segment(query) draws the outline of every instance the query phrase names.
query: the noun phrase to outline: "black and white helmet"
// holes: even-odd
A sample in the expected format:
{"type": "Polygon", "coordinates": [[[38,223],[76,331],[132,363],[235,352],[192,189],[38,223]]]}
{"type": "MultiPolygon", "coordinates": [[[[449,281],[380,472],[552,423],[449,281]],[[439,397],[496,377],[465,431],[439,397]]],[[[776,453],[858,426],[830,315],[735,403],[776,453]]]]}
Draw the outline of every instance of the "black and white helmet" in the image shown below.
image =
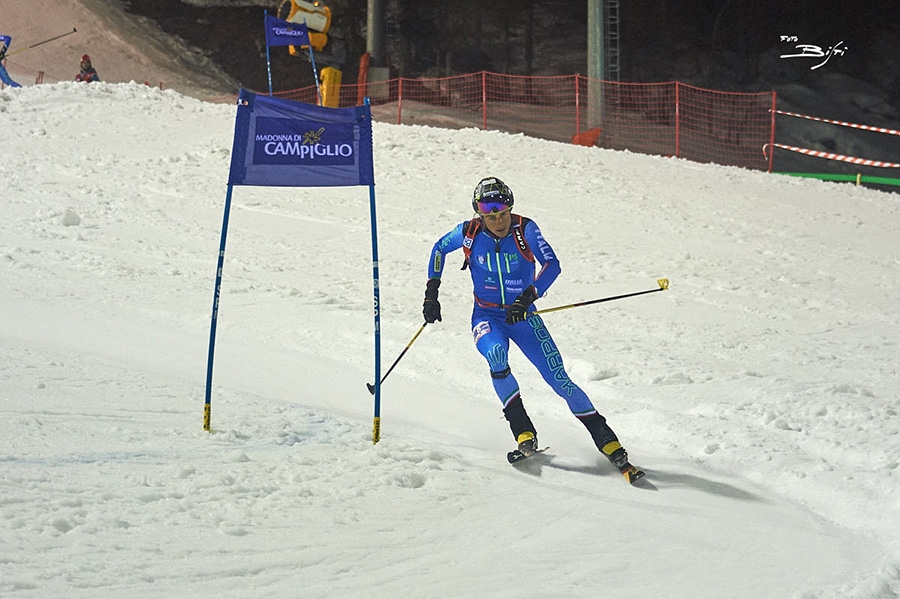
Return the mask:
{"type": "Polygon", "coordinates": [[[512,190],[501,180],[495,177],[489,177],[481,180],[476,186],[474,190],[472,204],[473,210],[480,214],[487,214],[501,212],[512,207],[514,203],[514,198],[512,190]]]}

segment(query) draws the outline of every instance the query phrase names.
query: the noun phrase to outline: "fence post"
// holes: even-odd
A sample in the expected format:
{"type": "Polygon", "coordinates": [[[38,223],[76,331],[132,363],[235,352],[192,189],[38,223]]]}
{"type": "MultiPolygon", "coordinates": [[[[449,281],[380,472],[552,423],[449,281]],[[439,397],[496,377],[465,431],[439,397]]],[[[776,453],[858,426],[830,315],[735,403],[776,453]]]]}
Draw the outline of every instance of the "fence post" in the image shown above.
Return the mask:
{"type": "Polygon", "coordinates": [[[483,123],[483,130],[487,130],[487,109],[486,86],[486,71],[482,71],[482,101],[483,123]]]}
{"type": "Polygon", "coordinates": [[[398,77],[398,102],[397,125],[402,124],[402,115],[403,87],[403,77],[398,77]]]}
{"type": "Polygon", "coordinates": [[[768,172],[772,173],[774,158],[775,148],[774,144],[775,140],[776,107],[776,93],[773,89],[772,93],[771,114],[770,141],[769,144],[770,150],[768,158],[768,172]]]}
{"type": "Polygon", "coordinates": [[[576,121],[576,135],[580,135],[580,124],[581,120],[580,111],[579,79],[580,75],[576,74],[574,78],[575,82],[575,105],[576,111],[575,115],[576,121]]]}
{"type": "Polygon", "coordinates": [[[675,157],[680,157],[680,83],[675,80],[675,157]]]}

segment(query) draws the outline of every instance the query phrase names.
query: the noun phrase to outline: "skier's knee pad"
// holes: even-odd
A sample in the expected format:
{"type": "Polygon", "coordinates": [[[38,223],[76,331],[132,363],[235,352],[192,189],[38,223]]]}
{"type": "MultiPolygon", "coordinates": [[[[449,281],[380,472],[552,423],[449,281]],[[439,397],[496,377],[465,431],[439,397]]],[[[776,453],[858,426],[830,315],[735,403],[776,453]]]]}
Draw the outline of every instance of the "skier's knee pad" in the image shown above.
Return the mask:
{"type": "Polygon", "coordinates": [[[497,372],[491,371],[491,377],[494,379],[503,379],[511,374],[511,370],[509,366],[502,370],[497,372]]]}

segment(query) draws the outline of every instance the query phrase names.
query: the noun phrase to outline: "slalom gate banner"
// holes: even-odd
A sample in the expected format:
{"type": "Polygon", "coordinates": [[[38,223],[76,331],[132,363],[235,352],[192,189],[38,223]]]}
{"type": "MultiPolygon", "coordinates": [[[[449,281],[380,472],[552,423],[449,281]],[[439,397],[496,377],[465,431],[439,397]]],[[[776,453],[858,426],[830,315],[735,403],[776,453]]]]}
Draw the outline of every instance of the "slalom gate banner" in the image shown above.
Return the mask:
{"type": "Polygon", "coordinates": [[[242,89],[239,97],[229,181],[229,185],[281,186],[304,187],[374,185],[371,112],[368,105],[342,109],[327,108],[255,94],[242,89]]]}
{"type": "Polygon", "coordinates": [[[270,16],[268,10],[264,10],[264,25],[266,44],[266,60],[268,77],[269,95],[273,95],[270,46],[286,46],[307,47],[314,78],[320,105],[321,97],[318,73],[315,66],[315,60],[308,28],[305,22],[301,23],[293,23],[270,16]]]}
{"type": "Polygon", "coordinates": [[[330,187],[337,186],[368,186],[372,245],[372,274],[374,313],[374,399],[373,444],[380,440],[380,402],[381,378],[380,296],[371,110],[368,97],[363,106],[341,109],[316,106],[257,94],[241,89],[238,99],[232,153],[217,264],[210,331],[204,413],[204,429],[211,432],[211,405],[214,353],[229,216],[234,186],[330,187]]]}
{"type": "Polygon", "coordinates": [[[304,23],[294,23],[282,20],[275,17],[271,16],[266,13],[265,20],[265,26],[266,42],[267,46],[311,46],[307,25],[304,23]]]}

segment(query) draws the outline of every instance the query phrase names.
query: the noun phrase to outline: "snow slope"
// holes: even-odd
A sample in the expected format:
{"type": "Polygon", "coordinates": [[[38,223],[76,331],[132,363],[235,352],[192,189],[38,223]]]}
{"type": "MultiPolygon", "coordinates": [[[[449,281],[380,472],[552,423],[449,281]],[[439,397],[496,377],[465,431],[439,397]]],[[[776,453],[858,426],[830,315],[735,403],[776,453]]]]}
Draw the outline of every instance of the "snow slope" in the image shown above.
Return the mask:
{"type": "Polygon", "coordinates": [[[90,55],[102,81],[114,83],[135,81],[201,98],[207,98],[236,93],[240,86],[209,58],[177,37],[166,35],[154,21],[125,12],[121,0],[0,0],[0,33],[11,35],[13,40],[6,66],[13,79],[24,86],[32,85],[42,72],[44,82],[72,81],[78,73],[82,54],[90,55]],[[61,36],[54,41],[40,43],[61,36]]]}
{"type": "Polygon", "coordinates": [[[470,130],[456,131],[374,124],[384,370],[419,328],[428,253],[437,237],[467,217],[471,189],[482,176],[498,175],[515,189],[518,210],[536,220],[562,260],[563,273],[539,308],[654,288],[659,277],[671,280],[666,292],[547,314],[546,319],[574,380],[583,386],[648,475],[648,488],[632,488],[600,457],[583,428],[515,350],[510,359],[550,460],[527,473],[504,463],[512,439],[468,330],[472,296],[466,273],[450,269],[441,288],[444,322],[428,325],[383,386],[381,443],[371,443],[373,361],[370,227],[367,189],[235,188],[220,305],[210,434],[201,429],[210,314],[235,110],[142,85],[61,83],[0,91],[0,181],[0,492],[0,597],[453,597],[880,598],[900,596],[900,427],[897,404],[900,264],[900,199],[894,193],[470,130]],[[70,119],[73,109],[93,126],[70,119]]]}

